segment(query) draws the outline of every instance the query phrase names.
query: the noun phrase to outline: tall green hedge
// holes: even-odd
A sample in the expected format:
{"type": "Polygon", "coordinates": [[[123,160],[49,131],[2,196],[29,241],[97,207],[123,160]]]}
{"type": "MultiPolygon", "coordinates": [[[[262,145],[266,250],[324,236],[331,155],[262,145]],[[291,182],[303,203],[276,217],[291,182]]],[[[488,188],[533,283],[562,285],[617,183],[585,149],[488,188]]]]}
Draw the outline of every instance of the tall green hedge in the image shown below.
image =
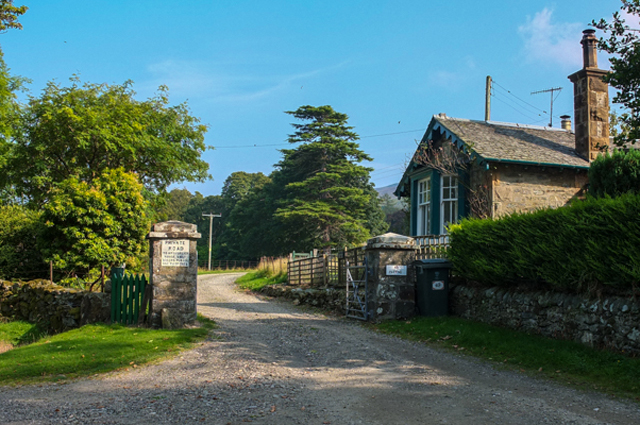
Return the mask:
{"type": "Polygon", "coordinates": [[[628,192],[640,193],[640,150],[634,149],[630,149],[629,151],[617,150],[610,154],[599,156],[591,165],[589,171],[589,192],[592,196],[599,197],[609,196],[615,197],[628,192]]]}
{"type": "Polygon", "coordinates": [[[640,195],[627,194],[616,198],[588,199],[563,208],[545,210],[524,214],[516,214],[496,220],[464,220],[450,229],[450,248],[448,255],[458,273],[464,277],[489,285],[539,284],[545,283],[558,290],[574,292],[589,292],[604,285],[616,291],[634,288],[640,283],[640,195]]]}

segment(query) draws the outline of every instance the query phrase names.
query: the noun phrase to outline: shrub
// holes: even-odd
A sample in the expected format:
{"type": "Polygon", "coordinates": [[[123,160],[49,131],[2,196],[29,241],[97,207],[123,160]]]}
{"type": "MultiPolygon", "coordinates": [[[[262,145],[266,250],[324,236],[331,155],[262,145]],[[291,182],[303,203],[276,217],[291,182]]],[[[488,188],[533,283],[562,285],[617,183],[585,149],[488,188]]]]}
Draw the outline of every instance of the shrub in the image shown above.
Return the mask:
{"type": "Polygon", "coordinates": [[[44,227],[41,220],[41,212],[30,210],[23,206],[17,205],[8,206],[0,206],[0,278],[9,280],[17,278],[26,278],[30,279],[49,276],[48,266],[44,261],[41,253],[37,248],[37,242],[41,237],[44,227]]]}
{"type": "Polygon", "coordinates": [[[617,150],[610,154],[599,156],[591,165],[589,171],[589,192],[592,196],[601,197],[607,196],[615,197],[628,192],[640,193],[640,150],[635,149],[631,149],[627,151],[621,150],[617,150]]]}
{"type": "Polygon", "coordinates": [[[43,219],[47,227],[42,245],[42,250],[46,258],[52,260],[54,268],[84,276],[92,270],[98,270],[102,264],[108,268],[116,264],[127,263],[130,269],[138,270],[140,266],[138,261],[145,244],[144,238],[148,231],[149,221],[146,215],[147,202],[142,195],[143,188],[136,175],[118,169],[105,171],[90,183],[72,177],[62,182],[52,189],[49,202],[43,206],[43,219]]]}
{"type": "Polygon", "coordinates": [[[516,214],[496,220],[464,220],[450,229],[451,247],[448,253],[456,271],[462,276],[489,285],[536,284],[547,283],[557,290],[576,292],[590,292],[597,288],[607,287],[619,291],[635,288],[640,280],[640,195],[627,194],[616,198],[588,199],[563,208],[544,210],[527,214],[516,214]]]}

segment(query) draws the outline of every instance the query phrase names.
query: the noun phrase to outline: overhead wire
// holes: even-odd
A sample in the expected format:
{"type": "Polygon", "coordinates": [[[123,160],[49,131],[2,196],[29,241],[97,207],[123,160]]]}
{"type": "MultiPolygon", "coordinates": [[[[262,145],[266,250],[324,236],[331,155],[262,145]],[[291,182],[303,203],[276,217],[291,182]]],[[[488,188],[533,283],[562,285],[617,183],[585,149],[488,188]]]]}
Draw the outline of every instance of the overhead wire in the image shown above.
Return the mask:
{"type": "MultiPolygon", "coordinates": [[[[272,147],[277,146],[292,145],[288,142],[282,142],[284,143],[270,144],[264,144],[242,145],[234,146],[230,145],[222,146],[213,146],[213,149],[234,149],[253,148],[272,147]]],[[[419,129],[405,131],[380,134],[361,136],[358,138],[361,139],[379,137],[394,135],[411,133],[420,132],[426,130],[423,128],[419,129]]]]}
{"type": "MultiPolygon", "coordinates": [[[[530,111],[541,117],[544,113],[547,117],[551,114],[545,110],[535,106],[521,98],[516,95],[510,90],[501,85],[494,80],[492,80],[492,89],[494,85],[501,90],[515,99],[522,103],[523,108],[524,106],[536,111],[530,111]]],[[[500,98],[495,94],[499,93],[493,90],[491,94],[495,99],[500,101],[518,112],[522,115],[530,119],[535,119],[527,115],[520,110],[505,101],[504,98],[500,98]]],[[[553,118],[561,119],[561,115],[570,114],[572,111],[565,111],[558,115],[553,114],[553,118]]],[[[561,91],[558,92],[553,99],[554,103],[560,95],[561,91]]],[[[538,120],[530,122],[532,124],[538,123],[545,120],[538,120]]]]}

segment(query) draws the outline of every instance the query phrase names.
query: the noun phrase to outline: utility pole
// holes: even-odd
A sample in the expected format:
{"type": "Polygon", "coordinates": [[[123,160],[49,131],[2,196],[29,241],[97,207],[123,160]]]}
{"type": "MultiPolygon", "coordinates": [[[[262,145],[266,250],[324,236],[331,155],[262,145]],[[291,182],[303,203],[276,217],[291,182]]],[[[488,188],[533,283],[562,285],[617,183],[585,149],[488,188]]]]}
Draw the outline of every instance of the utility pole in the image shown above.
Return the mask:
{"type": "Polygon", "coordinates": [[[551,98],[550,107],[550,120],[549,127],[552,127],[553,113],[553,104],[554,100],[553,93],[556,91],[561,91],[563,87],[558,87],[554,88],[543,90],[532,92],[531,91],[531,95],[545,93],[550,93],[551,98]]]}
{"type": "Polygon", "coordinates": [[[208,269],[210,272],[211,268],[211,260],[212,240],[213,219],[213,217],[221,217],[221,214],[217,213],[219,214],[209,213],[210,214],[203,213],[202,215],[210,218],[210,226],[209,239],[208,260],[208,269]]]}
{"type": "Polygon", "coordinates": [[[491,109],[491,96],[492,80],[491,76],[487,76],[486,79],[486,85],[485,106],[485,121],[490,121],[491,109]]]}

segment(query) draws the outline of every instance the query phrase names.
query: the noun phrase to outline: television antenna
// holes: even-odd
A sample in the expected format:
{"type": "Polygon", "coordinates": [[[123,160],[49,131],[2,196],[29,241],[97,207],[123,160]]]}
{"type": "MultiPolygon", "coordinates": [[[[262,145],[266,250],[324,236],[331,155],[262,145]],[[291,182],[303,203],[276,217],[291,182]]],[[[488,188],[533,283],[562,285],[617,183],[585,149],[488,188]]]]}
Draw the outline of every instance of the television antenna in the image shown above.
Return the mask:
{"type": "Polygon", "coordinates": [[[552,127],[553,115],[553,103],[555,99],[554,98],[554,92],[558,92],[562,90],[562,87],[557,87],[553,88],[531,92],[531,95],[538,94],[546,93],[550,93],[550,114],[549,112],[550,118],[549,127],[552,127]]]}

